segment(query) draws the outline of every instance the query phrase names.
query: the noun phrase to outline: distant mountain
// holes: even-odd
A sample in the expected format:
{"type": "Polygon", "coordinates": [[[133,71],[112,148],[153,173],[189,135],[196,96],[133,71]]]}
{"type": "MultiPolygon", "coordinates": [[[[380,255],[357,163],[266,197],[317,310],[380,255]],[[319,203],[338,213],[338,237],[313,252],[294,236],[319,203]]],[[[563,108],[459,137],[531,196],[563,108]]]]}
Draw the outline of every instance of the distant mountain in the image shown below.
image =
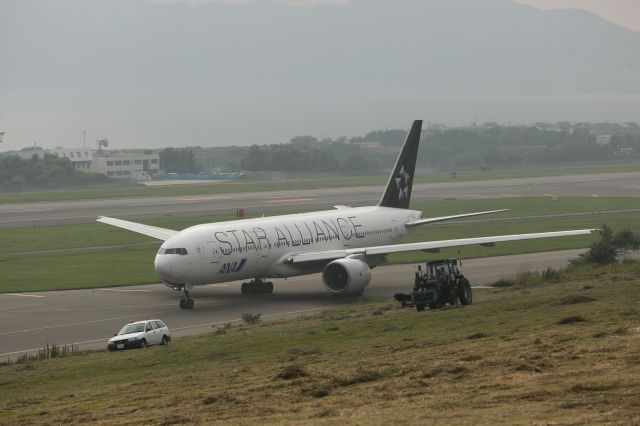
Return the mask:
{"type": "Polygon", "coordinates": [[[58,91],[74,93],[99,92],[191,92],[195,93],[271,91],[294,92],[374,92],[619,93],[640,92],[640,33],[619,27],[585,11],[542,11],[507,0],[355,0],[347,6],[292,7],[266,1],[234,6],[212,3],[190,6],[183,4],[159,4],[135,0],[1,0],[0,7],[0,91],[58,91]]]}

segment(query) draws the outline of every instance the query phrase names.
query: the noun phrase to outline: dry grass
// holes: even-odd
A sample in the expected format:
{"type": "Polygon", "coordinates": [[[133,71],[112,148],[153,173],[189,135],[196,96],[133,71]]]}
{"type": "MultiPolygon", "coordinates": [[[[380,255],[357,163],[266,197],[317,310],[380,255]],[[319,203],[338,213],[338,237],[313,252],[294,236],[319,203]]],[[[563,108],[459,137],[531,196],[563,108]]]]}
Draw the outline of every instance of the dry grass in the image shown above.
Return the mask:
{"type": "Polygon", "coordinates": [[[31,363],[29,368],[21,364],[0,366],[0,422],[7,424],[110,423],[194,424],[311,424],[315,423],[378,424],[624,424],[639,424],[640,378],[640,291],[639,265],[635,263],[574,273],[573,281],[545,282],[476,292],[474,306],[420,313],[388,303],[371,303],[301,319],[230,328],[226,333],[179,340],[169,347],[114,353],[97,353],[31,363]],[[566,318],[583,318],[584,322],[559,323],[566,318]],[[594,299],[584,303],[565,303],[583,298],[594,299]]]}

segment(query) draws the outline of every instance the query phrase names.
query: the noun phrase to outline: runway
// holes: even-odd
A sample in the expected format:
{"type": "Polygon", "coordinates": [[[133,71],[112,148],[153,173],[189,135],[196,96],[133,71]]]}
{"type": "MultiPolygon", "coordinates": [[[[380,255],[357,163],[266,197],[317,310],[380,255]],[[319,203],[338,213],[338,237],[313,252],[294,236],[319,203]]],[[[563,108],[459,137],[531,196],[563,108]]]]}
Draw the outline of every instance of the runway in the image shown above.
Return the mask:
{"type": "MultiPolygon", "coordinates": [[[[240,282],[197,287],[194,292],[196,310],[180,310],[178,306],[179,293],[159,284],[142,286],[30,293],[0,294],[0,361],[15,360],[20,353],[34,350],[48,343],[77,345],[81,349],[104,349],[108,339],[129,321],[160,317],[170,328],[174,337],[206,333],[228,322],[239,323],[243,313],[259,314],[266,320],[312,314],[319,311],[359,303],[363,300],[392,300],[394,293],[410,291],[416,265],[382,266],[373,270],[373,280],[361,298],[331,296],[323,286],[319,274],[274,281],[274,295],[249,297],[240,295],[240,282]]],[[[467,260],[463,261],[464,272],[474,286],[483,286],[505,277],[529,270],[540,271],[549,266],[556,268],[566,265],[569,259],[577,257],[582,250],[563,251],[467,260]]],[[[482,303],[482,295],[477,288],[474,303],[482,303]]]]}
{"type": "MultiPolygon", "coordinates": [[[[384,188],[380,186],[351,187],[262,192],[250,192],[213,195],[197,195],[173,197],[148,197],[60,202],[18,203],[0,204],[0,228],[94,222],[98,216],[111,216],[131,220],[145,220],[169,216],[210,216],[213,221],[216,215],[235,213],[236,208],[243,208],[252,213],[260,213],[284,209],[329,209],[338,204],[355,206],[370,205],[378,202],[384,188]]],[[[416,201],[462,199],[473,199],[527,196],[609,196],[640,197],[640,172],[586,175],[573,175],[495,180],[463,182],[450,182],[427,184],[414,184],[411,198],[416,201]]]]}

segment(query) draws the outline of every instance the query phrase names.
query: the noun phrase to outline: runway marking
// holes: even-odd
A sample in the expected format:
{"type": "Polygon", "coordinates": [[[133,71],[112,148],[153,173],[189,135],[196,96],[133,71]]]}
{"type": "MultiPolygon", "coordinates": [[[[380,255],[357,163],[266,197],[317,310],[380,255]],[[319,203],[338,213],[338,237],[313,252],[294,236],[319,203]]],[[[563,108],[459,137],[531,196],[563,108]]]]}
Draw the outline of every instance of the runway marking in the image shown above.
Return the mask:
{"type": "Polygon", "coordinates": [[[119,289],[101,288],[95,289],[99,291],[118,292],[152,292],[152,290],[132,289],[119,289]]]}
{"type": "Polygon", "coordinates": [[[295,202],[299,202],[314,201],[317,199],[313,198],[298,198],[296,199],[282,199],[264,200],[264,202],[271,203],[278,203],[295,202]]]}
{"type": "Polygon", "coordinates": [[[176,201],[172,202],[154,203],[148,203],[130,204],[126,206],[128,207],[149,206],[160,206],[167,205],[188,204],[193,204],[199,202],[197,201],[176,201]]]}
{"type": "Polygon", "coordinates": [[[8,211],[4,211],[0,212],[0,214],[13,213],[21,213],[36,212],[40,212],[51,211],[54,209],[33,209],[29,210],[20,210],[8,211]]]}
{"type": "Polygon", "coordinates": [[[11,293],[6,293],[5,295],[12,296],[27,297],[44,298],[47,296],[39,295],[27,294],[11,293]]]}
{"type": "MultiPolygon", "coordinates": [[[[109,318],[103,319],[64,324],[54,325],[43,327],[28,329],[5,332],[0,332],[0,335],[8,335],[38,331],[50,329],[82,325],[88,324],[115,320],[133,317],[134,315],[132,314],[127,315],[109,318]]],[[[164,311],[150,312],[145,315],[153,315],[171,312],[171,311],[166,310],[164,311]]]]}
{"type": "Polygon", "coordinates": [[[216,197],[193,197],[187,198],[184,200],[193,201],[202,201],[217,200],[230,199],[233,197],[229,196],[220,196],[216,197]]]}

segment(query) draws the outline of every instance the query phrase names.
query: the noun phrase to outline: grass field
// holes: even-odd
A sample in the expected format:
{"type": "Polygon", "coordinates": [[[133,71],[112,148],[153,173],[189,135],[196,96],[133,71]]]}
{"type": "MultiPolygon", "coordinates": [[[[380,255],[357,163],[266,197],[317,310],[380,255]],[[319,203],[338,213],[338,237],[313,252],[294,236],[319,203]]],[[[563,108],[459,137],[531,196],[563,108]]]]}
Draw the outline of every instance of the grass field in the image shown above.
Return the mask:
{"type": "MultiPolygon", "coordinates": [[[[295,179],[271,181],[255,181],[251,180],[235,181],[225,181],[208,184],[157,186],[136,186],[55,190],[39,192],[5,193],[0,193],[0,203],[36,202],[43,201],[60,201],[153,196],[178,196],[285,190],[312,189],[335,187],[383,185],[387,183],[388,175],[351,177],[307,179],[295,179]]],[[[565,175],[570,174],[586,174],[640,171],[640,165],[614,165],[614,166],[517,170],[501,170],[497,171],[458,173],[457,181],[470,181],[565,175]]],[[[433,183],[450,181],[449,173],[420,174],[415,177],[415,183],[433,183]]]]}
{"type": "Polygon", "coordinates": [[[528,276],[512,288],[476,290],[473,305],[418,313],[386,301],[372,301],[310,317],[223,330],[199,337],[176,339],[170,346],[116,353],[100,352],[0,366],[0,424],[150,423],[155,424],[471,424],[639,424],[640,391],[640,291],[640,264],[628,262],[621,265],[564,273],[554,283],[528,276]]]}
{"type": "MultiPolygon", "coordinates": [[[[0,292],[35,291],[141,284],[159,282],[153,268],[153,258],[160,244],[152,239],[106,225],[97,223],[33,228],[5,229],[0,234],[0,266],[3,271],[3,278],[0,282],[0,292]]],[[[624,210],[640,209],[640,199],[624,198],[576,198],[566,197],[555,201],[550,198],[508,198],[495,200],[449,201],[415,204],[412,208],[425,210],[425,216],[435,216],[500,208],[511,208],[509,212],[482,217],[480,222],[452,222],[419,227],[406,238],[406,242],[429,241],[445,239],[584,228],[598,228],[607,223],[615,230],[627,228],[640,232],[640,220],[637,212],[624,212],[624,210]],[[576,212],[580,213],[601,212],[580,216],[557,216],[576,212]],[[623,211],[610,213],[613,209],[623,211]]],[[[470,246],[460,249],[463,258],[482,257],[586,247],[596,237],[573,237],[555,239],[504,243],[493,247],[470,246]]],[[[413,263],[441,257],[458,257],[458,249],[446,249],[439,253],[412,252],[389,256],[390,263],[413,263]]],[[[148,221],[153,225],[175,229],[181,229],[194,224],[210,221],[211,218],[183,218],[148,221]]],[[[218,216],[216,220],[231,220],[232,216],[218,216]]]]}

